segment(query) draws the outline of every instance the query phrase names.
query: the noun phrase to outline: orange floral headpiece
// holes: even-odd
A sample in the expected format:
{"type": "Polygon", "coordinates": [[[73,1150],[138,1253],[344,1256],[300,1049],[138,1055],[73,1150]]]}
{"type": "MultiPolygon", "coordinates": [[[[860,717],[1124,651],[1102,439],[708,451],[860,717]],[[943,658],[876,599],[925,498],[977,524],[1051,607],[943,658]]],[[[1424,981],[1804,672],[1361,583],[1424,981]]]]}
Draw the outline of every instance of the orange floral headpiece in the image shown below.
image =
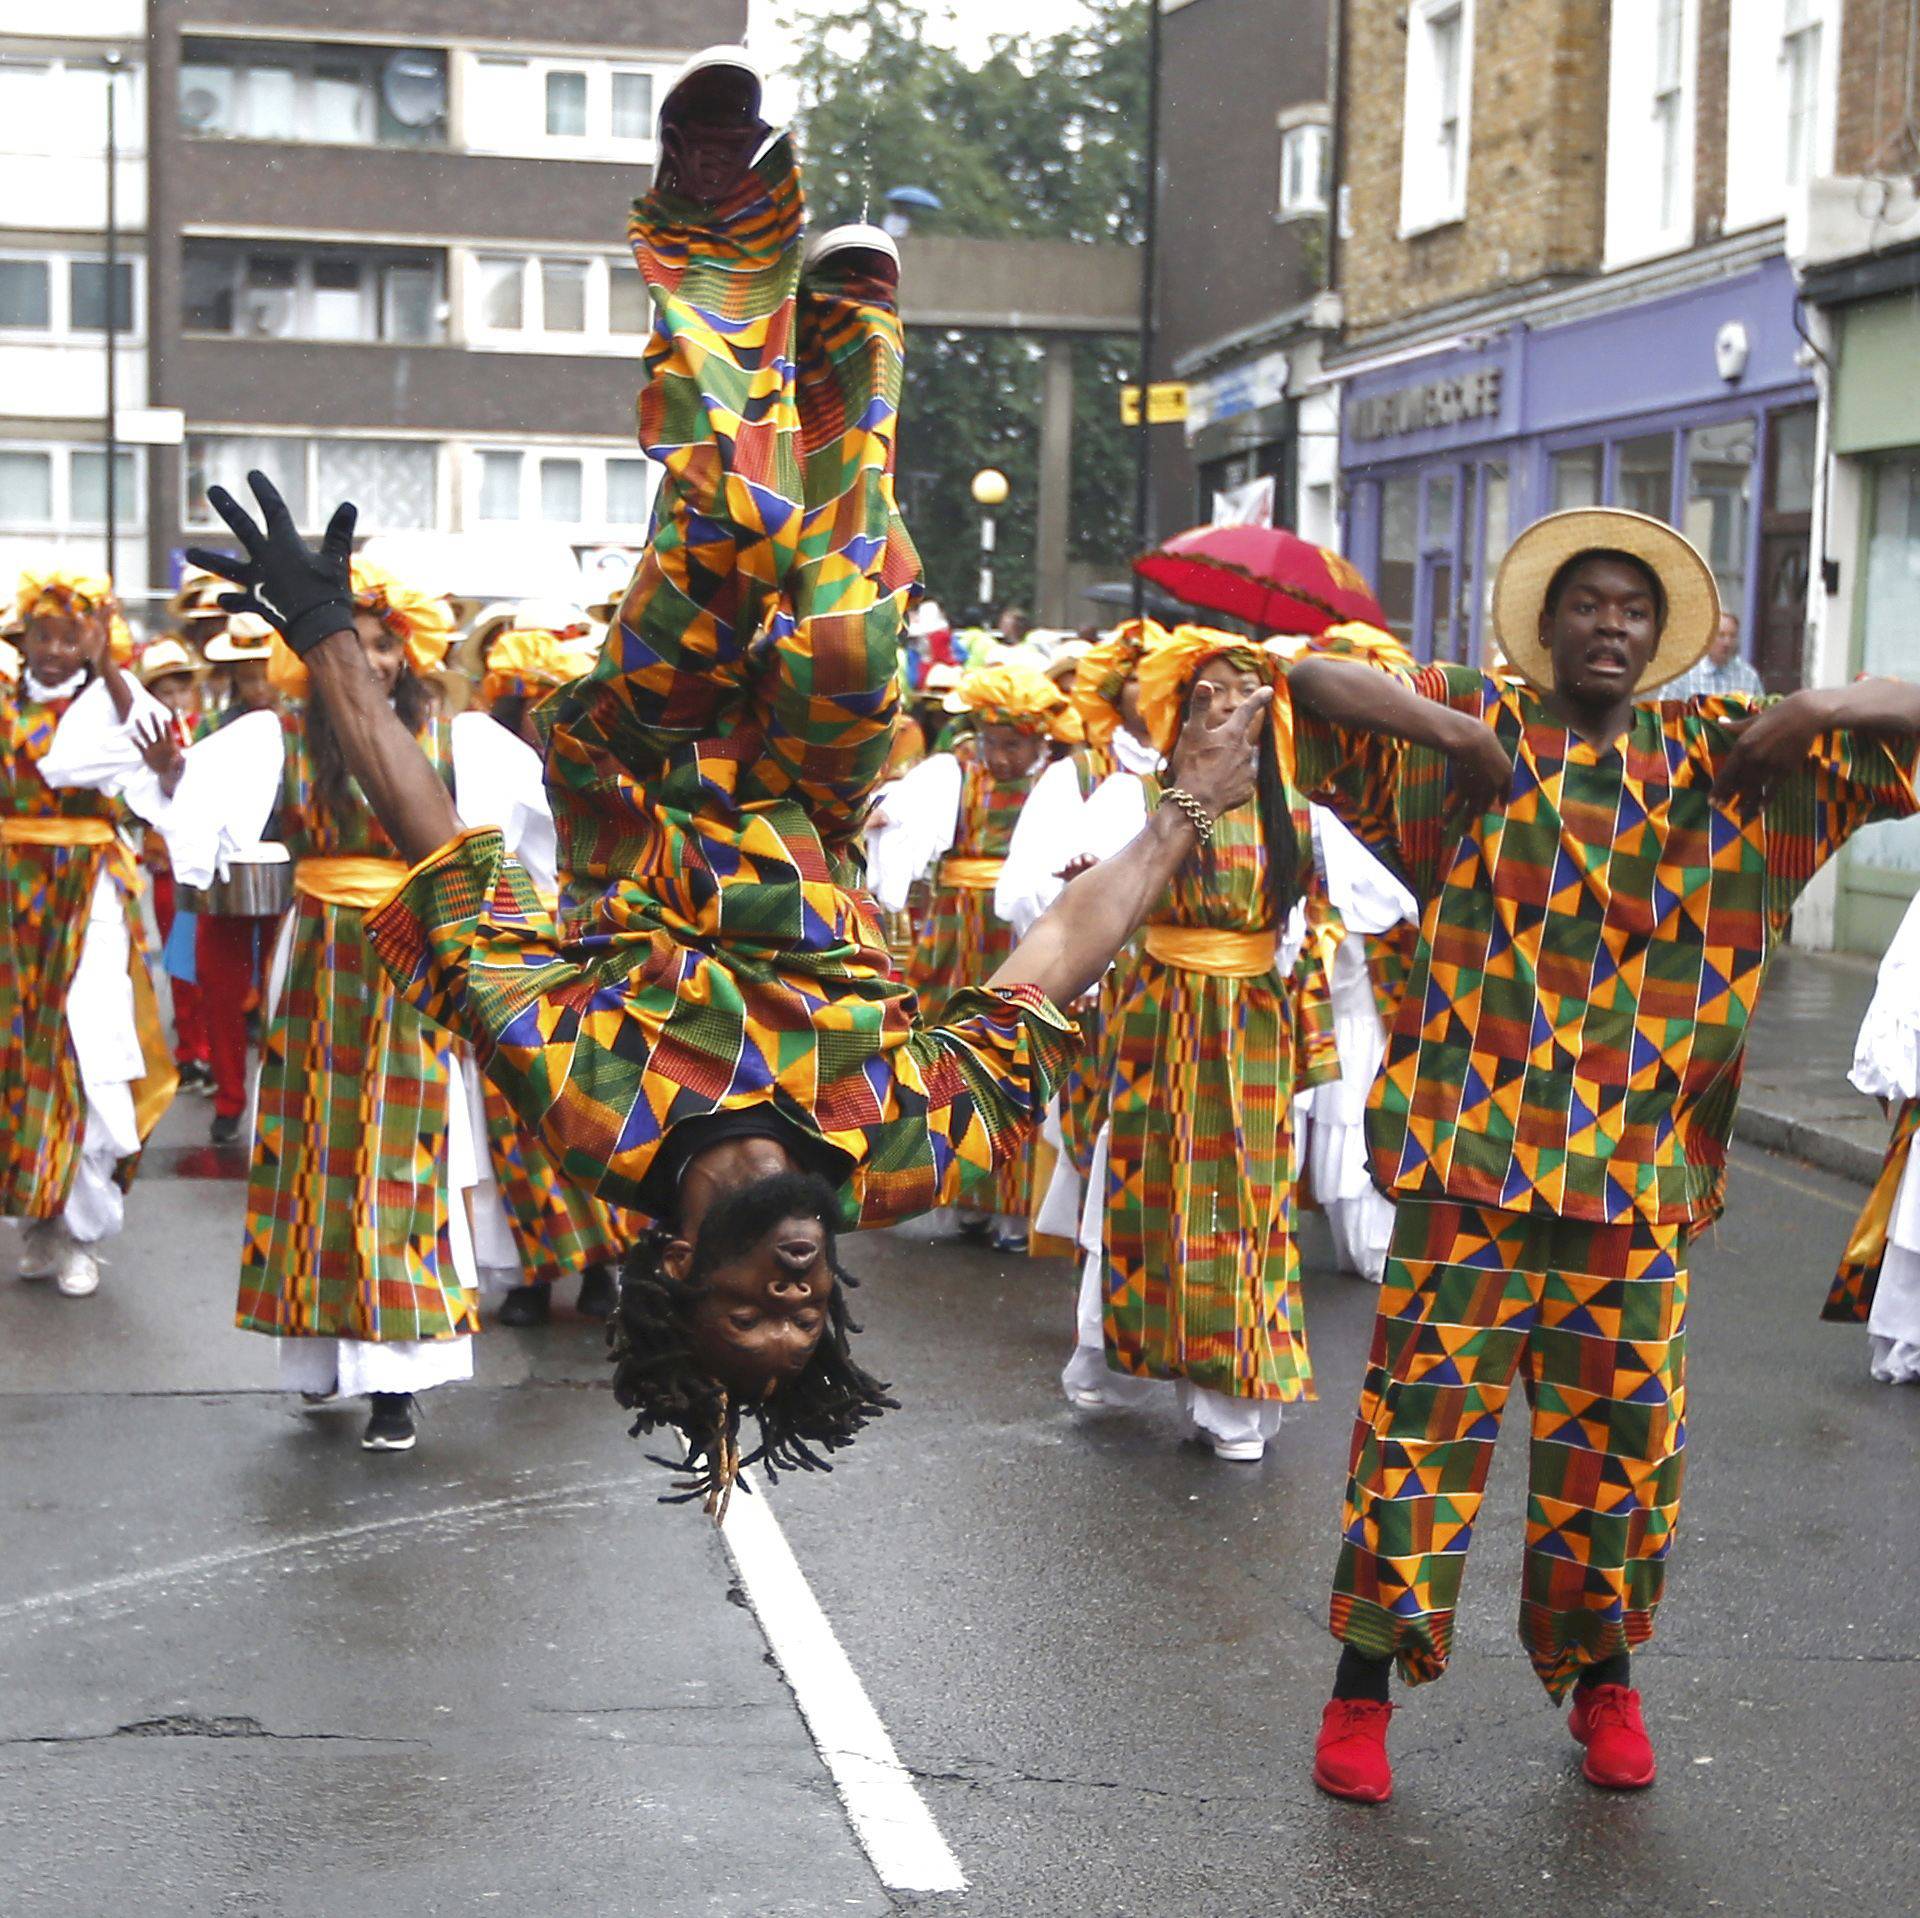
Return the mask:
{"type": "Polygon", "coordinates": [[[582,650],[554,631],[534,628],[512,628],[499,635],[489,650],[487,670],[481,684],[481,700],[486,707],[513,696],[535,697],[581,676],[592,665],[591,657],[583,658],[582,650]]]}
{"type": "MultiPolygon", "coordinates": [[[[1184,623],[1170,631],[1156,629],[1142,652],[1137,670],[1141,718],[1157,751],[1170,754],[1179,732],[1185,702],[1195,677],[1209,661],[1223,657],[1238,669],[1256,671],[1268,685],[1278,685],[1285,665],[1281,648],[1218,629],[1184,623]]],[[[1284,699],[1275,699],[1273,710],[1276,732],[1284,744],[1291,734],[1290,708],[1284,699]]]]}
{"type": "Polygon", "coordinates": [[[1083,736],[1078,714],[1060,687],[1035,665],[1016,660],[967,670],[943,703],[948,711],[969,713],[979,725],[1002,725],[1076,744],[1083,736]]]}
{"type": "MultiPolygon", "coordinates": [[[[403,641],[412,670],[422,678],[439,670],[452,643],[455,627],[453,608],[446,599],[412,587],[385,570],[358,558],[352,562],[351,581],[356,609],[372,612],[403,641]]],[[[309,692],[309,676],[305,666],[276,632],[269,667],[270,682],[285,696],[302,700],[309,692]]]]}
{"type": "Polygon", "coordinates": [[[120,612],[111,578],[55,569],[47,573],[23,572],[16,594],[16,613],[22,625],[44,615],[70,615],[83,618],[104,616],[108,624],[110,654],[116,665],[130,664],[134,651],[133,634],[120,612]]]}
{"type": "Polygon", "coordinates": [[[1129,620],[1083,653],[1077,662],[1069,696],[1082,721],[1087,742],[1097,747],[1107,746],[1120,723],[1120,699],[1127,681],[1134,676],[1142,653],[1155,637],[1164,637],[1164,630],[1150,619],[1129,620]]]}

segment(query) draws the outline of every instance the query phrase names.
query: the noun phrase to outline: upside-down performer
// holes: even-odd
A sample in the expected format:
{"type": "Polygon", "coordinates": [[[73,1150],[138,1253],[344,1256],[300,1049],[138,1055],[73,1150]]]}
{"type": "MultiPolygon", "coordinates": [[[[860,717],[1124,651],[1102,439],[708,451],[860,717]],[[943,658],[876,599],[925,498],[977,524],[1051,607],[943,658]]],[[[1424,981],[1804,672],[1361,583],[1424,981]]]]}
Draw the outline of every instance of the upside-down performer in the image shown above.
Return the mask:
{"type": "MultiPolygon", "coordinates": [[[[874,889],[884,911],[904,909],[910,883],[931,869],[930,905],[920,925],[906,977],[929,1020],[940,1021],[948,1001],[1012,951],[1013,930],[996,909],[995,892],[1017,822],[1048,765],[1053,740],[1066,738],[1071,708],[1063,691],[1034,664],[1004,662],[969,670],[946,700],[947,710],[968,716],[973,730],[950,751],[936,752],[906,774],[887,794],[885,823],[870,832],[874,889]]],[[[962,1236],[985,1239],[999,1252],[1023,1251],[1027,1246],[1033,1154],[1024,1150],[963,1196],[958,1219],[962,1236]]]]}
{"type": "Polygon", "coordinates": [[[1911,1148],[1920,1126],[1920,900],[1908,908],[1882,960],[1875,991],[1858,1034],[1850,1079],[1857,1089],[1882,1100],[1892,1111],[1893,1129],[1882,1169],[1853,1229],[1821,1315],[1830,1321],[1864,1323],[1868,1333],[1868,1369],[1873,1379],[1890,1384],[1920,1384],[1920,1174],[1911,1148]]]}
{"type": "MultiPolygon", "coordinates": [[[[1174,751],[1203,688],[1214,710],[1232,711],[1277,687],[1273,722],[1261,727],[1259,786],[1249,800],[1216,819],[1199,859],[1180,873],[1155,906],[1119,977],[1108,1038],[1107,1136],[1100,1204],[1104,1245],[1083,1266],[1077,1347],[1062,1380],[1076,1405],[1128,1404],[1172,1390],[1191,1428],[1224,1460],[1256,1462],[1279,1429],[1283,1404],[1313,1396],[1294,1222],[1293,1106],[1295,1049],[1291,999],[1279,970],[1279,942],[1311,857],[1306,804],[1293,785],[1281,657],[1273,650],[1215,629],[1186,625],[1152,635],[1138,665],[1140,714],[1157,748],[1174,751]]],[[[1107,781],[1088,808],[1096,844],[1132,831],[1162,799],[1159,777],[1151,773],[1107,781]]]]}
{"type": "MultiPolygon", "coordinates": [[[[280,1382],[316,1405],[365,1397],[369,1409],[361,1446],[380,1453],[413,1447],[415,1395],[472,1375],[478,1285],[464,1195],[479,1178],[456,1044],[395,992],[370,943],[364,915],[407,871],[355,780],[338,731],[298,662],[281,647],[273,665],[283,710],[249,713],[191,747],[165,829],[181,873],[205,856],[190,847],[249,848],[271,813],[292,864],[293,906],[282,918],[269,964],[236,1317],[240,1327],[278,1340],[280,1382]]],[[[451,802],[452,754],[448,723],[428,717],[423,675],[439,665],[453,634],[447,602],[357,561],[343,585],[344,618],[356,634],[367,682],[451,802]]]]}
{"type": "MultiPolygon", "coordinates": [[[[549,1320],[555,1285],[564,1278],[578,1278],[577,1309],[585,1317],[606,1318],[617,1303],[614,1269],[638,1228],[562,1174],[536,1131],[520,1119],[499,1090],[475,1072],[467,1084],[475,1136],[485,1140],[486,1160],[471,1200],[476,1262],[483,1274],[511,1270],[515,1280],[491,1315],[497,1324],[529,1327],[549,1320]]],[[[494,825],[551,910],[557,910],[556,842],[542,776],[535,708],[550,694],[592,668],[593,657],[578,650],[570,623],[552,627],[510,626],[491,641],[478,710],[451,721],[456,807],[467,826],[494,825]]],[[[564,621],[565,608],[548,615],[564,621]]]]}
{"type": "Polygon", "coordinates": [[[23,1279],[52,1279],[65,1297],[86,1297],[99,1283],[98,1245],[118,1233],[141,1145],[173,1097],[179,1078],[165,1041],[137,908],[144,884],[116,794],[123,775],[141,763],[130,745],[119,750],[128,722],[164,725],[163,709],[122,675],[113,644],[117,614],[110,581],[57,572],[23,576],[17,600],[23,668],[17,685],[0,677],[0,1216],[25,1222],[16,1268],[23,1279]]]}
{"type": "Polygon", "coordinates": [[[1355,1425],[1330,1625],[1344,1647],[1312,1774],[1323,1790],[1372,1803],[1389,1795],[1387,1680],[1395,1660],[1409,1684],[1439,1677],[1452,1649],[1456,1598],[1502,1411],[1521,1372],[1533,1425],[1520,1637],[1550,1698],[1575,1694],[1570,1723],[1589,1782],[1623,1790],[1651,1784],[1657,1764],[1630,1674],[1630,1650],[1650,1639],[1678,1521],[1686,1427],[1687,1241],[1719,1212],[1744,1039],[1766,969],[1805,881],[1863,824],[1912,814],[1920,690],[1884,680],[1796,694],[1764,708],[1743,697],[1636,705],[1635,691],[1682,674],[1704,651],[1719,611],[1712,573],[1671,527],[1616,508],[1550,515],[1515,541],[1495,582],[1494,629],[1519,681],[1451,665],[1408,672],[1309,657],[1290,674],[1303,785],[1326,796],[1360,837],[1394,863],[1423,907],[1420,944],[1368,1113],[1375,1180],[1398,1201],[1376,1331],[1355,1425]]]}
{"type": "MultiPolygon", "coordinates": [[[[407,998],[459,1033],[573,1178],[659,1222],[623,1276],[614,1389],[641,1433],[669,1424],[685,1435],[690,1487],[718,1509],[743,1462],[816,1467],[892,1401],[852,1356],[836,1236],[841,1227],[900,1219],[945,1203],[1021,1148],[1075,1040],[1057,1007],[1096,977],[1198,842],[1193,816],[1169,803],[1104,871],[1076,884],[986,985],[959,993],[932,1027],[893,973],[853,853],[892,739],[899,633],[917,562],[893,504],[892,467],[902,354],[892,244],[871,227],[819,235],[802,279],[800,186],[790,145],[758,121],[759,77],[735,48],[696,58],[664,103],[661,172],[634,219],[636,253],[656,308],[639,416],[643,443],[664,469],[656,528],[595,671],[554,698],[547,764],[567,910],[561,926],[493,831],[464,833],[431,763],[373,686],[352,627],[346,570],[354,512],[343,506],[318,552],[304,546],[272,486],[254,475],[264,532],[224,492],[212,495],[246,552],[214,561],[275,617],[309,667],[354,769],[415,869],[368,919],[368,934],[407,998]],[[743,1461],[740,1425],[751,1416],[760,1436],[743,1461]]],[[[1200,818],[1227,809],[1251,790],[1254,711],[1191,727],[1174,771],[1200,818]]]]}

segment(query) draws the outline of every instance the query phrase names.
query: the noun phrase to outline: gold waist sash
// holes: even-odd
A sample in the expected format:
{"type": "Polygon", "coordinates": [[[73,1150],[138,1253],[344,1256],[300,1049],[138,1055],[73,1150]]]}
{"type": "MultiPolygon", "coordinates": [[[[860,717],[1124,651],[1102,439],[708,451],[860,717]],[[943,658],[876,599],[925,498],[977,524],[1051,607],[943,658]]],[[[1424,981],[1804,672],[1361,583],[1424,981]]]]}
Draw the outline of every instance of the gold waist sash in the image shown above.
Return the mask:
{"type": "Polygon", "coordinates": [[[940,861],[938,882],[944,886],[970,890],[990,890],[995,886],[1004,866],[1004,859],[996,856],[949,854],[940,861]]]}
{"type": "Polygon", "coordinates": [[[1272,930],[1252,932],[1150,924],[1143,929],[1145,950],[1150,958],[1176,969],[1227,977],[1252,977],[1272,970],[1277,960],[1277,937],[1272,930]]]}
{"type": "Polygon", "coordinates": [[[65,847],[100,846],[114,843],[118,836],[111,821],[94,817],[24,816],[0,816],[0,843],[65,847]]]}
{"type": "Polygon", "coordinates": [[[329,905],[367,910],[381,904],[409,874],[410,869],[403,861],[367,856],[304,857],[294,863],[293,882],[295,892],[329,905]]]}

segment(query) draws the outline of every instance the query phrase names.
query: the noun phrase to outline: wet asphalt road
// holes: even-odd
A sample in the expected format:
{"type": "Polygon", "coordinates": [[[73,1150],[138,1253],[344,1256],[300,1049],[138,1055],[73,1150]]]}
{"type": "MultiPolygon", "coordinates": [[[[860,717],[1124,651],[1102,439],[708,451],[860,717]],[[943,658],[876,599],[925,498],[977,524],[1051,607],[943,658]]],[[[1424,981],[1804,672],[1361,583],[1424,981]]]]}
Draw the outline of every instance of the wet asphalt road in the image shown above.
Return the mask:
{"type": "Polygon", "coordinates": [[[966,1894],[888,1894],[869,1868],[710,1526],[653,1502],[657,1480],[602,1391],[598,1330],[576,1322],[483,1338],[477,1382],[432,1395],[414,1455],[363,1457],[355,1414],[301,1415],[272,1389],[271,1350],[229,1326],[241,1190],[191,1146],[207,1109],[192,1101],[172,1115],[102,1292],[85,1303],[0,1280],[0,1910],[14,1914],[712,1913],[1235,1918],[1301,1913],[1911,1913],[1920,1876],[1920,1495],[1920,1393],[1870,1383],[1860,1333],[1815,1317],[1859,1191],[1781,1160],[1739,1153],[1729,1222],[1697,1252],[1687,1519],[1657,1643],[1636,1665],[1664,1769],[1653,1792],[1620,1800],[1587,1789],[1514,1640],[1524,1442],[1503,1445],[1469,1574],[1454,1672],[1401,1702],[1395,1802],[1370,1812],[1321,1799],[1305,1771],[1333,1654],[1323,1623],[1344,1447],[1374,1296],[1355,1282],[1310,1272],[1308,1313],[1320,1390],[1260,1467],[1222,1465],[1157,1422],[1070,1414],[1054,1386],[1072,1316],[1067,1269],[945,1247],[911,1226],[857,1244],[867,1353],[906,1401],[828,1479],[783,1483],[773,1500],[797,1556],[972,1885],[966,1894]]]}

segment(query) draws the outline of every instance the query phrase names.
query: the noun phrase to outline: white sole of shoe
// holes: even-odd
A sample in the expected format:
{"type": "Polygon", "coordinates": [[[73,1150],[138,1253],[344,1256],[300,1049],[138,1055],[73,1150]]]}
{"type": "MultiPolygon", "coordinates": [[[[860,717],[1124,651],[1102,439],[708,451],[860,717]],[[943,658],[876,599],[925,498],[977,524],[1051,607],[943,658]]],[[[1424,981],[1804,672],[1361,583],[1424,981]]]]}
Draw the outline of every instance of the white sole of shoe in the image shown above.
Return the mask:
{"type": "Polygon", "coordinates": [[[901,264],[897,243],[882,227],[864,223],[852,223],[835,226],[809,237],[804,254],[804,267],[811,268],[830,254],[845,251],[868,251],[880,253],[891,261],[897,273],[901,264]]]}
{"type": "Polygon", "coordinates": [[[1221,1442],[1210,1444],[1215,1457],[1226,1462],[1258,1463],[1264,1458],[1265,1442],[1221,1442]]]}
{"type": "Polygon", "coordinates": [[[84,1298],[97,1291],[100,1281],[100,1273],[97,1263],[86,1255],[80,1255],[77,1259],[63,1266],[55,1280],[58,1293],[67,1298],[84,1298]]]}
{"type": "Polygon", "coordinates": [[[410,1434],[403,1438],[391,1438],[383,1436],[370,1436],[361,1438],[361,1449],[370,1452],[405,1452],[415,1448],[416,1435],[410,1434]]]}
{"type": "Polygon", "coordinates": [[[731,69],[742,73],[753,82],[754,92],[750,110],[752,117],[758,118],[766,78],[757,63],[739,44],[720,44],[706,48],[692,56],[675,72],[662,98],[656,118],[656,137],[674,95],[690,80],[703,72],[731,69]]]}

